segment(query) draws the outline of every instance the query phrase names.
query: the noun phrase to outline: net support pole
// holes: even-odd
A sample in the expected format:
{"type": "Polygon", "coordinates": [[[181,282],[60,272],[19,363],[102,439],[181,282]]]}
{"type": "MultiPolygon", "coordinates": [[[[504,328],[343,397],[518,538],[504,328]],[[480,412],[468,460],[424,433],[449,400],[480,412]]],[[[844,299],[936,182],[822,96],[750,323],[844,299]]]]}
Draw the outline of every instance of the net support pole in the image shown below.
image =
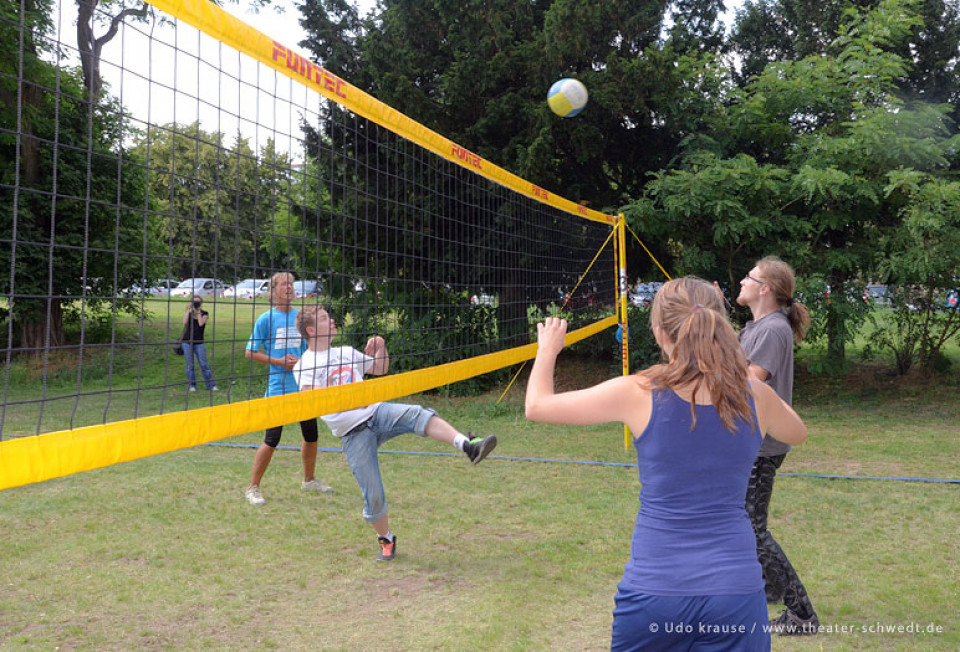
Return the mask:
{"type": "MultiPolygon", "coordinates": [[[[624,214],[619,214],[616,227],[617,235],[615,249],[618,268],[618,310],[621,340],[622,369],[624,377],[629,375],[629,333],[627,303],[628,299],[628,290],[626,256],[626,224],[624,214]]],[[[625,451],[629,451],[632,446],[632,438],[629,428],[624,424],[624,441],[625,451]]]]}

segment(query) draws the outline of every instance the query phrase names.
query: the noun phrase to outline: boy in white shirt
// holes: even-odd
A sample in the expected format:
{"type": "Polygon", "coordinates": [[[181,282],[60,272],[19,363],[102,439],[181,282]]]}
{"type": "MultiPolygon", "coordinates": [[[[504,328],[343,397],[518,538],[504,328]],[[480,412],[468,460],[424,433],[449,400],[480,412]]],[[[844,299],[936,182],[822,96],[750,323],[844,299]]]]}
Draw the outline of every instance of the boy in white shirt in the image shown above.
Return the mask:
{"type": "MultiPolygon", "coordinates": [[[[388,510],[379,466],[378,449],[385,442],[400,435],[413,432],[454,446],[465,453],[474,464],[479,464],[497,445],[496,436],[474,437],[469,431],[465,436],[430,409],[415,405],[382,402],[321,417],[341,443],[342,450],[362,492],[364,504],[363,517],[376,530],[381,550],[377,561],[391,561],[396,555],[396,538],[389,529],[388,510]]],[[[309,346],[293,369],[300,391],[363,382],[364,374],[385,375],[389,367],[389,357],[384,339],[379,336],[369,338],[363,353],[349,346],[330,347],[337,334],[336,324],[322,306],[304,306],[296,317],[296,327],[309,346]]]]}

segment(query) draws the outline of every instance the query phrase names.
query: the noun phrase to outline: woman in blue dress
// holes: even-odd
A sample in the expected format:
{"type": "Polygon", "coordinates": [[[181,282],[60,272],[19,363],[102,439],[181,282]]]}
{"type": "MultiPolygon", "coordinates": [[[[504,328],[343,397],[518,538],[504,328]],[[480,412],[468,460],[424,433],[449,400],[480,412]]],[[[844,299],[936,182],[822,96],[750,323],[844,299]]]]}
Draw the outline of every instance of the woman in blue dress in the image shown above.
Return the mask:
{"type": "Polygon", "coordinates": [[[650,317],[651,329],[667,361],[633,375],[615,378],[583,390],[555,394],[553,381],[556,359],[565,344],[566,320],[551,318],[538,325],[538,350],[526,392],[526,416],[533,421],[585,426],[610,422],[622,422],[633,432],[641,483],[640,506],[632,538],[631,553],[615,599],[611,648],[616,650],[707,649],[770,650],[771,642],[764,585],[754,536],[743,498],[763,433],[795,446],[806,439],[806,427],[794,411],[767,384],[749,381],[747,361],[721,301],[711,283],[689,277],[668,281],[654,298],[650,317]]]}

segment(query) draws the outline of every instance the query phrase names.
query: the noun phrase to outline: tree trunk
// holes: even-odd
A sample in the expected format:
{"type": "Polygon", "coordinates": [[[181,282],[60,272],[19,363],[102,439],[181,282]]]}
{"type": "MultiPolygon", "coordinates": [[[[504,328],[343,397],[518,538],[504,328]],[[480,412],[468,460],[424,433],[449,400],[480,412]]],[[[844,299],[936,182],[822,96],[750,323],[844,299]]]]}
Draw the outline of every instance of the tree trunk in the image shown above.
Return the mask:
{"type": "Polygon", "coordinates": [[[19,319],[20,325],[20,348],[30,355],[38,355],[49,348],[62,347],[65,343],[62,306],[58,299],[50,299],[49,306],[43,301],[29,301],[30,307],[25,310],[26,314],[19,319]]]}
{"type": "Polygon", "coordinates": [[[95,102],[99,96],[102,86],[102,81],[99,69],[99,49],[93,32],[94,20],[98,0],[78,0],[77,40],[83,74],[84,84],[90,94],[88,97],[95,102]]]}
{"type": "MultiPolygon", "coordinates": [[[[59,299],[51,299],[49,312],[46,301],[34,299],[19,299],[12,297],[10,302],[11,314],[20,333],[20,347],[32,355],[42,352],[47,346],[63,346],[65,339],[62,315],[62,307],[59,299]],[[49,332],[49,345],[47,338],[49,332]]],[[[23,106],[34,111],[24,111],[21,125],[19,154],[22,185],[28,188],[35,188],[41,185],[42,168],[40,142],[36,136],[30,114],[35,111],[43,111],[43,91],[37,86],[24,84],[21,95],[23,106]]],[[[40,201],[39,196],[32,193],[21,202],[22,209],[18,216],[20,220],[32,220],[40,233],[49,236],[52,222],[48,203],[40,201]]],[[[36,55],[31,38],[31,53],[36,55]]],[[[21,269],[14,273],[26,273],[21,269]]]]}
{"type": "Polygon", "coordinates": [[[844,306],[845,296],[845,281],[838,275],[834,275],[831,280],[830,289],[830,299],[831,303],[828,307],[826,328],[828,340],[827,352],[830,360],[839,364],[845,360],[845,349],[846,331],[844,306]]]}
{"type": "Polygon", "coordinates": [[[92,105],[98,102],[102,88],[102,80],[100,72],[100,63],[102,48],[117,34],[119,27],[127,17],[144,18],[148,12],[148,7],[144,2],[138,9],[130,8],[124,9],[110,19],[110,24],[105,33],[99,37],[95,36],[94,31],[96,12],[99,0],[77,0],[78,6],[77,39],[83,74],[84,84],[89,94],[88,98],[92,105]]]}

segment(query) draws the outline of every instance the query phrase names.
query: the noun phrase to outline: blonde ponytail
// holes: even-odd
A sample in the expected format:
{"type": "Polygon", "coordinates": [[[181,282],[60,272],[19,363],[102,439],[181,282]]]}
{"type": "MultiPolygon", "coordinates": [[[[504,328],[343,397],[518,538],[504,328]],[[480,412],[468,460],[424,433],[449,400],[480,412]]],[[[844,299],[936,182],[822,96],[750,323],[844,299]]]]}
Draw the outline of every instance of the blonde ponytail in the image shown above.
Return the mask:
{"type": "MultiPolygon", "coordinates": [[[[753,425],[754,421],[748,398],[749,392],[746,359],[717,290],[710,283],[694,277],[685,277],[666,282],[654,299],[650,318],[652,327],[657,328],[674,344],[669,361],[651,368],[642,373],[655,387],[674,390],[679,387],[690,388],[694,398],[701,387],[706,388],[724,426],[732,432],[736,430],[736,423],[738,419],[753,425]]],[[[694,427],[696,423],[695,401],[691,398],[691,410],[694,427]]]]}

